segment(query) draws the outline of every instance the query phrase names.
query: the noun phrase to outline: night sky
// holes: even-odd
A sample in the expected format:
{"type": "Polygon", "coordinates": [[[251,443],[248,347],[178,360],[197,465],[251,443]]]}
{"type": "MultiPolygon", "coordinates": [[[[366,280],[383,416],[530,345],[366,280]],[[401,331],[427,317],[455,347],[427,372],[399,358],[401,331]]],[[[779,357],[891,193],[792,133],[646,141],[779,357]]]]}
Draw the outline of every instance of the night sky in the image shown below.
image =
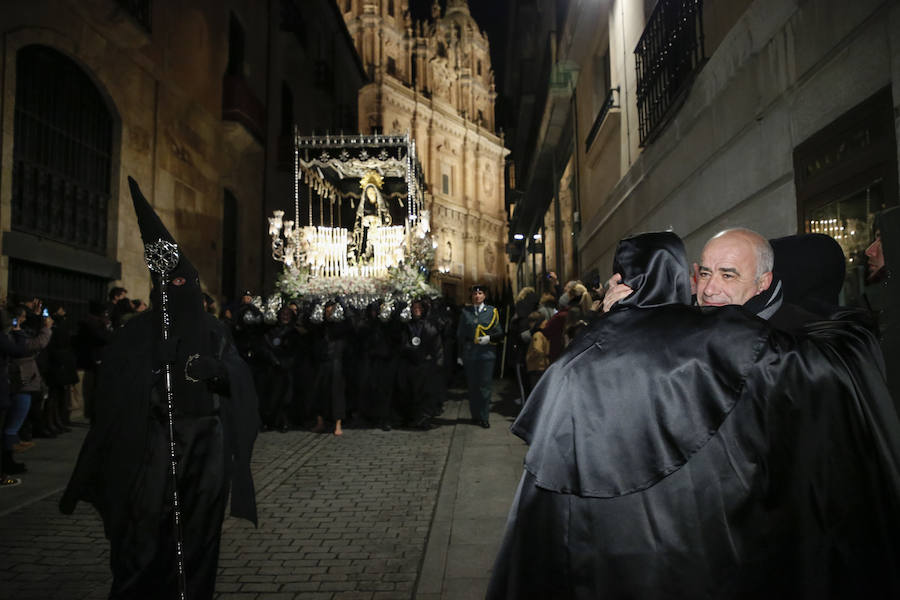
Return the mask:
{"type": "MultiPolygon", "coordinates": [[[[490,41],[491,56],[492,66],[496,75],[496,83],[498,92],[501,88],[502,75],[504,64],[506,14],[509,0],[469,0],[470,12],[483,31],[487,34],[490,41]]],[[[414,20],[425,20],[430,19],[432,0],[410,0],[410,10],[414,20]]],[[[443,8],[446,4],[446,0],[440,0],[443,8]]]]}

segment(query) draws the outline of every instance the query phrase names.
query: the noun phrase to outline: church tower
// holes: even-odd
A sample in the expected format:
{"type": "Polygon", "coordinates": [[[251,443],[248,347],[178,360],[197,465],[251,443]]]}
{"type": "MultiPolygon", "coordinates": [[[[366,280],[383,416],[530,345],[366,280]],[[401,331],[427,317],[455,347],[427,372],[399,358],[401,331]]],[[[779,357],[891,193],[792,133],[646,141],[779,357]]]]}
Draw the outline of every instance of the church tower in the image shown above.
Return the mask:
{"type": "Polygon", "coordinates": [[[412,21],[408,0],[336,0],[370,79],[359,93],[359,126],[361,132],[410,133],[415,140],[429,192],[425,206],[430,210],[432,230],[438,245],[435,268],[443,291],[459,302],[467,298],[469,285],[479,282],[499,290],[507,278],[505,243],[507,238],[504,208],[504,160],[508,153],[495,130],[494,106],[496,94],[487,38],[472,17],[466,0],[448,0],[443,15],[438,0],[433,2],[430,20],[412,21]]]}

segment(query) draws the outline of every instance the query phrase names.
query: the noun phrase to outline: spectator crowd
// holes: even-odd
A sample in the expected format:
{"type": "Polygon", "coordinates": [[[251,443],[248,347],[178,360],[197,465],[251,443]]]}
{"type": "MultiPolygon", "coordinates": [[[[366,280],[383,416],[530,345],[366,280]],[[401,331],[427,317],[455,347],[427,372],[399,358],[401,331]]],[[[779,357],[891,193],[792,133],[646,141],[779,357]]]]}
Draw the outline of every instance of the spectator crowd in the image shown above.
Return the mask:
{"type": "MultiPolygon", "coordinates": [[[[384,304],[379,301],[359,310],[337,299],[317,305],[298,300],[285,303],[273,316],[247,291],[237,301],[218,310],[214,298],[204,293],[204,308],[228,325],[241,356],[250,367],[260,402],[260,431],[285,432],[299,428],[342,435],[344,426],[373,427],[388,431],[396,427],[426,430],[434,427],[453,379],[462,375],[458,333],[460,307],[441,298],[384,304]]],[[[43,438],[53,438],[71,431],[73,412],[91,421],[98,370],[105,348],[117,330],[148,308],[143,300],[129,298],[126,288],[112,287],[105,301],[90,301],[86,316],[73,323],[62,304],[45,305],[39,297],[13,299],[3,303],[0,361],[4,363],[0,385],[0,417],[3,451],[0,472],[3,486],[17,486],[27,472],[25,453],[43,438]]],[[[502,309],[512,335],[506,344],[497,344],[520,384],[520,405],[537,379],[584,325],[598,316],[600,290],[589,291],[575,280],[561,287],[550,272],[540,296],[529,286],[520,291],[514,306],[502,309]]]]}
{"type": "MultiPolygon", "coordinates": [[[[299,427],[341,435],[348,422],[358,427],[431,429],[440,415],[450,382],[462,373],[462,345],[457,332],[462,308],[441,298],[387,303],[375,302],[360,310],[336,298],[327,302],[288,301],[276,311],[268,310],[248,292],[220,310],[211,296],[204,294],[204,309],[228,324],[239,352],[251,370],[259,399],[260,431],[286,432],[299,427]]],[[[72,324],[63,305],[44,305],[40,298],[21,298],[3,305],[0,359],[5,365],[0,378],[0,422],[2,426],[2,486],[18,485],[27,469],[21,456],[41,438],[50,438],[70,432],[73,398],[89,422],[103,350],[117,330],[148,308],[142,300],[129,298],[125,288],[113,287],[105,302],[90,302],[86,317],[72,324]]],[[[521,407],[543,374],[575,339],[620,299],[614,277],[604,285],[573,280],[562,285],[553,271],[541,276],[538,285],[524,287],[501,308],[505,342],[498,344],[504,368],[515,377],[518,403],[521,407]],[[605,293],[611,285],[616,293],[605,293]]],[[[872,281],[884,279],[880,228],[870,261],[882,270],[874,269],[872,281]]]]}
{"type": "Polygon", "coordinates": [[[17,486],[28,469],[20,456],[35,445],[38,438],[53,438],[71,431],[74,391],[80,388],[84,415],[90,419],[91,395],[96,386],[96,371],[102,356],[102,349],[110,340],[115,328],[146,308],[144,302],[128,300],[125,288],[115,287],[110,290],[107,302],[91,302],[86,318],[72,324],[64,304],[45,305],[40,298],[30,297],[3,301],[0,317],[4,333],[0,337],[0,421],[2,425],[2,459],[0,463],[0,486],[17,486]]]}

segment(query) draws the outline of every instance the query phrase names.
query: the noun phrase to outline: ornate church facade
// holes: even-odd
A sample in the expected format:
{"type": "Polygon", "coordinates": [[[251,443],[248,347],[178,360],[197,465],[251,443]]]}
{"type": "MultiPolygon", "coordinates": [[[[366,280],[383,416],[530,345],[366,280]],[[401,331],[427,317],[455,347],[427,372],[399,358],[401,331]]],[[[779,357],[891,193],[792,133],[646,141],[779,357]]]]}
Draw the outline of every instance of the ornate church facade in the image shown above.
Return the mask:
{"type": "Polygon", "coordinates": [[[502,137],[495,134],[494,104],[496,97],[488,40],[471,15],[466,0],[448,0],[444,14],[435,0],[430,21],[414,22],[410,17],[409,0],[336,0],[371,81],[359,91],[359,127],[361,132],[410,133],[415,141],[428,189],[426,207],[430,212],[432,229],[437,245],[435,270],[443,293],[460,302],[466,298],[468,286],[478,281],[500,291],[508,276],[505,249],[507,230],[504,202],[504,164],[507,153],[502,137]]]}

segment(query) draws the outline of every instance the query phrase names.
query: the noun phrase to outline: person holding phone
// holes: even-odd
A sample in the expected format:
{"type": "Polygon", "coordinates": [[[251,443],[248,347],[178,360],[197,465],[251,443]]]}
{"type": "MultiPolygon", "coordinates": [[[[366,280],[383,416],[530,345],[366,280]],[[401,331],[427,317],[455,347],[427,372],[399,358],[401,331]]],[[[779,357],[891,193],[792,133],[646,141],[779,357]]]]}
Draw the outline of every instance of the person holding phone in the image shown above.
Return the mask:
{"type": "MultiPolygon", "coordinates": [[[[16,318],[11,319],[7,326],[8,312],[2,309],[0,320],[3,324],[3,330],[0,334],[0,425],[4,424],[9,416],[12,408],[9,369],[11,359],[23,356],[26,351],[24,338],[21,334],[21,329],[16,318]]],[[[10,475],[20,473],[24,466],[12,460],[12,451],[7,452],[7,447],[4,442],[0,456],[0,487],[10,487],[20,484],[21,480],[10,475]]]]}
{"type": "MultiPolygon", "coordinates": [[[[24,464],[14,461],[12,454],[20,442],[19,433],[28,416],[33,403],[41,406],[43,391],[43,381],[35,359],[36,355],[48,345],[52,334],[53,319],[48,317],[37,331],[22,326],[27,323],[28,309],[27,305],[18,305],[12,310],[13,324],[11,332],[17,342],[24,345],[24,353],[10,362],[9,377],[10,406],[3,425],[2,444],[3,460],[6,474],[17,474],[26,471],[24,464]]],[[[46,432],[33,431],[35,436],[46,432]]]]}
{"type": "MultiPolygon", "coordinates": [[[[21,429],[20,437],[24,440],[31,440],[32,437],[55,438],[57,434],[63,432],[53,427],[49,422],[46,415],[48,408],[46,398],[46,387],[42,379],[37,390],[32,390],[30,408],[29,413],[21,429]]],[[[21,304],[26,310],[24,319],[20,319],[19,323],[26,335],[30,337],[35,337],[43,330],[50,315],[41,298],[36,296],[32,296],[21,304]]],[[[45,376],[48,363],[47,353],[42,349],[34,353],[34,357],[42,378],[45,376]]],[[[53,327],[54,323],[51,319],[49,328],[53,327]]]]}

